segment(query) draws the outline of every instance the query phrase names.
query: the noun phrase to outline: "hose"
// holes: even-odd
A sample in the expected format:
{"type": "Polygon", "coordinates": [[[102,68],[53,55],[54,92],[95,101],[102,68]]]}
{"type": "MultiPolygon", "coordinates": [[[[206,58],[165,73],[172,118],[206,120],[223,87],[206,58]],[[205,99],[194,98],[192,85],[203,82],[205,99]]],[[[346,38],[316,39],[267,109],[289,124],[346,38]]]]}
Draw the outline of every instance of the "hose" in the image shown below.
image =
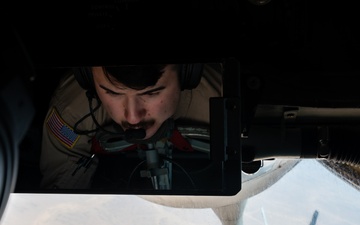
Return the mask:
{"type": "Polygon", "coordinates": [[[309,158],[329,160],[335,162],[342,163],[353,166],[360,166],[360,151],[359,147],[360,133],[360,126],[353,125],[355,126],[331,126],[319,127],[315,126],[309,127],[300,127],[284,128],[278,127],[256,126],[252,127],[251,132],[248,137],[242,140],[242,162],[249,162],[266,159],[282,158],[293,159],[309,158]]]}
{"type": "Polygon", "coordinates": [[[337,127],[329,130],[329,146],[330,150],[328,156],[324,158],[332,161],[349,165],[359,167],[360,165],[360,151],[359,147],[360,133],[360,127],[337,127]]]}

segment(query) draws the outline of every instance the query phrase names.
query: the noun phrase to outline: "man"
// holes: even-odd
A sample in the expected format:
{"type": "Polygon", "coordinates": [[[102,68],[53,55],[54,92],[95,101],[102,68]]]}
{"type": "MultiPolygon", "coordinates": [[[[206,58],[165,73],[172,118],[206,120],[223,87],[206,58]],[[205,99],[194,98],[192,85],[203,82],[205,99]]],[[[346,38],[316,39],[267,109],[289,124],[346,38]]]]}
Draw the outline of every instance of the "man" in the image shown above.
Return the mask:
{"type": "Polygon", "coordinates": [[[164,65],[127,66],[79,68],[74,75],[70,73],[62,79],[50,102],[50,106],[43,125],[43,135],[40,167],[43,177],[41,184],[43,188],[67,189],[90,188],[93,176],[98,167],[99,159],[94,152],[93,139],[97,132],[104,131],[111,133],[109,124],[126,134],[130,133],[142,141],[155,141],[151,138],[161,138],[164,125],[169,120],[183,120],[205,124],[209,124],[209,98],[222,96],[222,80],[220,63],[211,65],[206,64],[168,64],[164,65]]]}

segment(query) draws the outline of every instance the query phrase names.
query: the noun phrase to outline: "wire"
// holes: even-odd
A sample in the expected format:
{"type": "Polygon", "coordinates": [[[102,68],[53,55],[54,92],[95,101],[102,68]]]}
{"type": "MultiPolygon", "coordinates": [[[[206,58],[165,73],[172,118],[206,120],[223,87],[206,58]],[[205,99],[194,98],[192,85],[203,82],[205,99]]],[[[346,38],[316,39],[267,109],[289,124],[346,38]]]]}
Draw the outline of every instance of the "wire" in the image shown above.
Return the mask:
{"type": "MultiPolygon", "coordinates": [[[[195,190],[197,187],[195,183],[187,171],[179,164],[173,160],[167,157],[164,157],[164,160],[172,163],[179,167],[190,181],[195,190]]],[[[145,159],[138,164],[136,166],[132,171],[129,177],[128,183],[127,187],[129,188],[131,181],[135,173],[141,165],[145,163],[146,161],[145,159]]]]}
{"type": "Polygon", "coordinates": [[[146,160],[141,161],[139,164],[136,165],[136,166],[132,171],[129,177],[127,187],[129,188],[132,178],[133,177],[135,172],[137,171],[140,166],[146,162],[146,160]]]}
{"type": "MultiPolygon", "coordinates": [[[[89,104],[90,112],[84,116],[79,120],[75,123],[74,128],[75,133],[83,135],[89,134],[94,132],[98,131],[99,128],[97,127],[96,129],[90,130],[86,130],[84,131],[80,130],[77,128],[79,124],[83,122],[86,118],[90,116],[94,119],[93,113],[100,108],[101,104],[98,100],[98,104],[93,110],[92,107],[92,101],[91,99],[87,99],[89,100],[89,104]]],[[[98,124],[96,123],[95,123],[96,125],[98,124]]]]}
{"type": "Polygon", "coordinates": [[[187,171],[179,164],[173,160],[167,157],[164,157],[164,160],[168,161],[174,164],[180,168],[184,173],[186,176],[190,181],[194,188],[195,189],[197,189],[197,187],[195,183],[187,171]]]}
{"type": "Polygon", "coordinates": [[[90,112],[84,116],[78,121],[75,124],[74,129],[75,133],[80,134],[88,134],[96,132],[100,129],[101,130],[108,133],[113,134],[120,134],[120,133],[107,130],[101,126],[95,117],[95,112],[99,109],[101,105],[101,101],[97,98],[96,97],[97,103],[97,104],[95,108],[93,108],[92,103],[92,99],[91,95],[89,91],[87,91],[86,94],[88,100],[89,106],[89,110],[90,112]],[[92,118],[96,126],[96,129],[84,131],[82,131],[77,128],[79,124],[85,120],[85,119],[90,116],[92,118]]]}

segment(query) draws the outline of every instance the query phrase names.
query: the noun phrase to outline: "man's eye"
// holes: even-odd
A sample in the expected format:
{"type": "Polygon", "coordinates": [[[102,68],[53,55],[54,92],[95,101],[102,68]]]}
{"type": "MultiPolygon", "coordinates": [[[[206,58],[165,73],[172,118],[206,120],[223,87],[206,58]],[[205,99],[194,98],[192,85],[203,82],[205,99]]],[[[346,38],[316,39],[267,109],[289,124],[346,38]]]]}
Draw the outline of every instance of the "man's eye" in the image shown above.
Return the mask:
{"type": "Polygon", "coordinates": [[[119,95],[119,93],[114,92],[107,90],[106,89],[106,94],[112,95],[116,96],[114,95],[119,95]]]}
{"type": "Polygon", "coordinates": [[[146,94],[149,96],[155,96],[159,94],[161,92],[150,92],[146,94]]]}

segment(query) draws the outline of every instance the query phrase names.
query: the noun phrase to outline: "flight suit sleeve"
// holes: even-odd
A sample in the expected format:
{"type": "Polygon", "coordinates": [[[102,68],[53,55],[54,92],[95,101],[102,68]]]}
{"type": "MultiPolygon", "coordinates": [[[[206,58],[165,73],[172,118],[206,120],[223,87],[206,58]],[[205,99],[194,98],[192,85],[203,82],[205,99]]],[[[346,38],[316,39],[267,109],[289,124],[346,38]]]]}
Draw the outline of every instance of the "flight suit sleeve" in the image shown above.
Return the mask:
{"type": "MultiPolygon", "coordinates": [[[[40,158],[40,169],[43,177],[40,186],[47,189],[75,189],[90,188],[91,181],[97,167],[98,161],[96,157],[92,158],[91,147],[91,136],[77,134],[74,130],[74,124],[84,114],[88,113],[88,105],[87,100],[83,91],[74,80],[71,76],[67,79],[64,79],[55,92],[50,103],[50,106],[43,124],[42,148],[40,158]]],[[[90,116],[81,126],[82,129],[92,129],[85,124],[91,124],[90,116]]]]}

